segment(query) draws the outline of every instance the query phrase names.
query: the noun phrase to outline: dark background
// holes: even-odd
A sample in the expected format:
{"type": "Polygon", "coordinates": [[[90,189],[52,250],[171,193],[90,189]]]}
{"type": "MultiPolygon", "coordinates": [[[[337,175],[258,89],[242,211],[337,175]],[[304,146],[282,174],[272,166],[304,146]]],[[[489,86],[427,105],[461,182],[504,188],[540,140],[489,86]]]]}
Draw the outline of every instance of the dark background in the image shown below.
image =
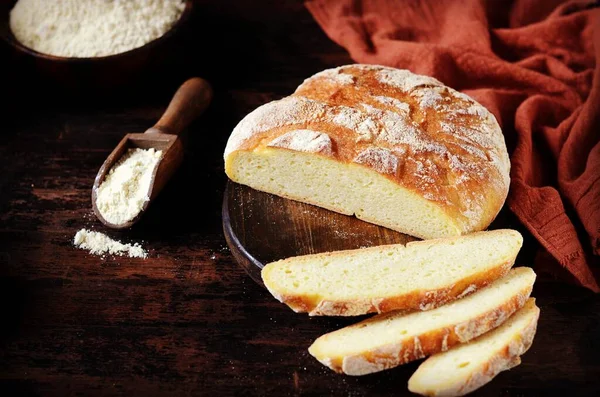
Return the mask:
{"type": "MultiPolygon", "coordinates": [[[[407,382],[418,363],[359,378],[336,375],[308,355],[307,348],[317,336],[353,321],[296,315],[253,282],[234,261],[226,245],[221,228],[221,201],[226,180],[221,156],[230,131],[244,115],[265,102],[290,94],[303,79],[325,68],[352,62],[346,52],[328,39],[299,1],[227,1],[196,1],[192,18],[135,73],[125,73],[118,64],[99,69],[77,64],[56,68],[17,53],[5,42],[1,43],[3,107],[0,155],[0,395],[333,395],[408,395],[407,382]],[[100,165],[125,133],[143,131],[157,121],[177,86],[195,74],[211,81],[216,94],[210,109],[189,128],[186,159],[179,172],[132,231],[107,231],[93,216],[90,203],[91,185],[100,165]],[[151,254],[147,260],[110,257],[104,260],[72,247],[73,235],[84,226],[126,241],[141,241],[151,254]]],[[[475,394],[500,396],[600,395],[600,298],[586,290],[563,283],[538,266],[539,277],[533,293],[542,311],[535,343],[519,367],[502,374],[475,394]]],[[[539,247],[507,210],[502,212],[500,218],[525,234],[525,245],[516,263],[531,264],[539,247]]]]}

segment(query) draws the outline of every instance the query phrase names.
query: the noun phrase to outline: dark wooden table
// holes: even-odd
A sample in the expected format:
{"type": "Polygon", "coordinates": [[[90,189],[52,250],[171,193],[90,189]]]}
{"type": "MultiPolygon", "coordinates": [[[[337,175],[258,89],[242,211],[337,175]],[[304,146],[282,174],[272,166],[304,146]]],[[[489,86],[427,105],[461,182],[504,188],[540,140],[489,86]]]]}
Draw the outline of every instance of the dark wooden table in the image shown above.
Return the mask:
{"type": "MultiPolygon", "coordinates": [[[[143,72],[126,87],[105,87],[105,91],[63,89],[40,77],[35,65],[13,58],[5,44],[2,48],[11,69],[2,76],[5,104],[0,150],[0,396],[25,395],[351,395],[407,395],[407,381],[417,364],[359,378],[336,375],[308,356],[307,347],[318,336],[350,321],[296,315],[255,284],[234,261],[225,243],[221,227],[221,203],[225,180],[221,155],[230,130],[247,113],[262,103],[290,94],[303,79],[321,69],[351,62],[345,51],[329,41],[299,2],[240,2],[232,1],[199,2],[194,19],[177,45],[177,55],[143,72]],[[215,101],[205,116],[190,127],[186,163],[135,229],[122,232],[107,231],[91,214],[90,189],[99,166],[124,133],[143,131],[158,118],[176,87],[192,74],[209,78],[216,90],[215,101]],[[150,251],[149,259],[99,258],[72,247],[73,236],[81,227],[90,227],[127,241],[141,241],[150,251]]],[[[600,395],[600,296],[553,279],[541,270],[534,292],[542,311],[537,337],[521,366],[500,375],[477,395],[600,395]]],[[[528,234],[519,263],[531,263],[538,246],[528,234]]],[[[524,232],[523,228],[505,210],[501,219],[524,232]]]]}

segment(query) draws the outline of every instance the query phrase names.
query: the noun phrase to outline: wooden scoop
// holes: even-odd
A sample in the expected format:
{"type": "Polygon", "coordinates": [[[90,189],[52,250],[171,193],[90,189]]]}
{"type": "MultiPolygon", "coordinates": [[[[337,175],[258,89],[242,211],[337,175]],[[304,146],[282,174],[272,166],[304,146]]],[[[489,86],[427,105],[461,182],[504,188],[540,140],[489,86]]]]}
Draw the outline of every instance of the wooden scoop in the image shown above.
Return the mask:
{"type": "Polygon", "coordinates": [[[107,158],[101,167],[95,179],[92,191],[92,202],[94,212],[99,220],[108,227],[119,229],[129,228],[138,220],[145,211],[150,203],[158,194],[183,161],[183,145],[178,136],[190,123],[206,109],[212,98],[212,88],[208,82],[200,78],[195,77],[188,80],[178,89],[166,110],[158,122],[144,133],[131,133],[126,135],[107,158]],[[106,220],[96,206],[98,188],[104,180],[107,173],[130,148],[153,149],[162,151],[162,157],[153,172],[147,196],[151,199],[144,202],[142,209],[136,217],[129,221],[122,224],[114,224],[106,220]]]}

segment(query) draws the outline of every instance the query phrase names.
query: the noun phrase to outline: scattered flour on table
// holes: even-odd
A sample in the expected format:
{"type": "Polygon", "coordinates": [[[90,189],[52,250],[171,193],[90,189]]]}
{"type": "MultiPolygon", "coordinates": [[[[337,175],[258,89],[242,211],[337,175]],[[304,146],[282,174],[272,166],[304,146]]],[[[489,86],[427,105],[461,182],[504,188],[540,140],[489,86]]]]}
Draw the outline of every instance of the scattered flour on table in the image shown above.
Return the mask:
{"type": "Polygon", "coordinates": [[[42,53],[58,56],[71,57],[96,57],[112,55],[128,51],[142,46],[164,35],[179,19],[185,7],[184,0],[18,0],[10,14],[10,28],[16,39],[25,46],[42,53]]]}
{"type": "Polygon", "coordinates": [[[123,256],[128,256],[132,258],[147,258],[147,252],[137,243],[133,244],[124,244],[118,241],[112,239],[104,234],[86,229],[81,229],[76,234],[74,238],[74,245],[79,248],[87,250],[92,254],[99,255],[109,254],[123,256]]]}
{"type": "Polygon", "coordinates": [[[106,220],[114,224],[122,224],[131,220],[140,213],[145,202],[149,200],[148,193],[154,169],[158,164],[163,152],[152,149],[130,149],[107,174],[104,180],[97,190],[96,206],[106,220]]]}

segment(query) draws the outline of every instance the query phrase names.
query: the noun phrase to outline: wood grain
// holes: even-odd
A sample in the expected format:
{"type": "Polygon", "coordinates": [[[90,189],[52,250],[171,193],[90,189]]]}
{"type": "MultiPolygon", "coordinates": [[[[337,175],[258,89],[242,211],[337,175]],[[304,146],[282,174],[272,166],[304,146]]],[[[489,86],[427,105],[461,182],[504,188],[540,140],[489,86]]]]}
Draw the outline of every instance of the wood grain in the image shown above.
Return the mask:
{"type": "Polygon", "coordinates": [[[266,263],[294,256],[399,243],[404,244],[418,239],[413,237],[348,216],[333,212],[322,208],[258,191],[243,185],[228,181],[223,204],[223,228],[228,245],[237,261],[255,281],[262,285],[260,271],[266,263]]]}
{"type": "MultiPolygon", "coordinates": [[[[305,349],[320,335],[356,320],[313,318],[293,313],[247,276],[228,250],[222,230],[221,207],[226,181],[223,171],[222,152],[231,129],[244,115],[263,103],[290,94],[305,77],[325,68],[351,62],[350,58],[321,32],[300,1],[199,1],[184,40],[158,75],[155,68],[141,71],[138,79],[157,83],[149,90],[134,80],[123,90],[106,95],[46,89],[51,85],[0,47],[8,70],[0,74],[7,100],[0,151],[0,396],[67,396],[196,395],[219,396],[309,395],[364,396],[409,395],[406,382],[419,363],[360,378],[338,376],[314,360],[305,349]],[[130,231],[112,231],[96,221],[91,211],[90,190],[97,169],[126,132],[142,131],[158,120],[176,88],[190,76],[206,76],[215,89],[215,100],[206,114],[191,125],[184,163],[145,215],[130,231]],[[91,227],[127,242],[141,242],[151,253],[147,260],[109,257],[104,260],[72,247],[72,237],[82,227],[91,227]]],[[[600,396],[600,297],[558,281],[536,268],[540,275],[533,292],[541,311],[538,334],[522,365],[501,375],[474,396],[600,396]]],[[[530,265],[539,247],[507,210],[498,217],[502,227],[515,227],[525,234],[525,245],[517,263],[530,265]]]]}

